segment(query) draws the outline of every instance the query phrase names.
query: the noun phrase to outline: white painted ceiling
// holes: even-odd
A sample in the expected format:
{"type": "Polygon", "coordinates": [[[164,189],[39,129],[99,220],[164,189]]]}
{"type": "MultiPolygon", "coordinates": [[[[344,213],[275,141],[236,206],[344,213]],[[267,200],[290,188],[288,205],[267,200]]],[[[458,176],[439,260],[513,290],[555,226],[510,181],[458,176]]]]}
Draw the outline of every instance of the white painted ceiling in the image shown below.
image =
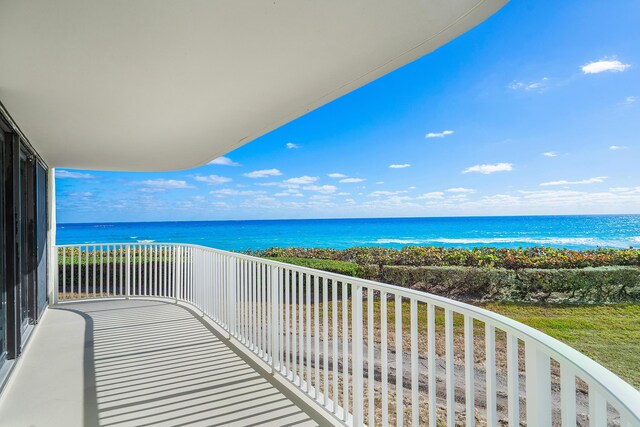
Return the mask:
{"type": "Polygon", "coordinates": [[[55,0],[0,0],[0,99],[35,148],[52,167],[141,171],[175,170],[199,166],[393,70],[436,49],[497,11],[508,0],[55,0]]]}

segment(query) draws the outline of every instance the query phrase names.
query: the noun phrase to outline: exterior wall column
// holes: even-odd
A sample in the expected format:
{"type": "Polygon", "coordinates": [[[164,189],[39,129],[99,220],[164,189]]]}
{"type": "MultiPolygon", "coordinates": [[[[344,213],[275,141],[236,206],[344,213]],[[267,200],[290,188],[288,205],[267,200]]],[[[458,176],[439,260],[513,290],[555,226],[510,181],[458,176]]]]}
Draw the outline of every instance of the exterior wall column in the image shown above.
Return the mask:
{"type": "Polygon", "coordinates": [[[47,180],[47,215],[48,219],[47,244],[48,264],[47,262],[48,278],[47,289],[49,305],[56,304],[58,293],[58,259],[56,247],[56,202],[55,179],[55,168],[49,168],[47,180]]]}

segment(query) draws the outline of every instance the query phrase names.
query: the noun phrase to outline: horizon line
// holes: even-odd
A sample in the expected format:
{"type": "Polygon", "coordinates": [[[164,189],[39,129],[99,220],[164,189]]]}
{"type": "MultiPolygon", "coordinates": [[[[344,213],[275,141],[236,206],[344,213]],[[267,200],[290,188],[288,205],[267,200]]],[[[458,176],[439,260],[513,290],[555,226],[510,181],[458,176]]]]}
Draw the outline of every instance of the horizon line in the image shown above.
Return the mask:
{"type": "Polygon", "coordinates": [[[325,218],[282,218],[260,219],[221,219],[199,220],[167,220],[145,221],[131,221],[87,222],[60,222],[56,223],[56,227],[59,225],[78,225],[101,224],[138,224],[161,223],[178,223],[201,222],[256,222],[279,221],[316,221],[323,220],[327,221],[338,220],[361,220],[384,219],[438,219],[461,218],[509,218],[532,217],[581,217],[604,216],[640,216],[640,213],[627,213],[625,214],[540,214],[518,215],[476,215],[442,216],[408,216],[386,217],[347,217],[325,218]]]}

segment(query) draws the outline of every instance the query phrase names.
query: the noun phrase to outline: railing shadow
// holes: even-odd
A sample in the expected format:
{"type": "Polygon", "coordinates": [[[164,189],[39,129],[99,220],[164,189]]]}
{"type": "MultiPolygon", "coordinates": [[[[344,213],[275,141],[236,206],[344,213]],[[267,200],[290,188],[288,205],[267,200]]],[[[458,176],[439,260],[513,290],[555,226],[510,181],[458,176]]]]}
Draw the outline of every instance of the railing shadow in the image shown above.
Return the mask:
{"type": "Polygon", "coordinates": [[[187,308],[168,302],[137,299],[131,300],[104,300],[60,304],[56,309],[72,312],[82,317],[85,323],[83,371],[84,385],[84,426],[216,425],[317,425],[297,401],[291,399],[270,375],[228,346],[227,339],[200,318],[199,314],[187,308]]]}

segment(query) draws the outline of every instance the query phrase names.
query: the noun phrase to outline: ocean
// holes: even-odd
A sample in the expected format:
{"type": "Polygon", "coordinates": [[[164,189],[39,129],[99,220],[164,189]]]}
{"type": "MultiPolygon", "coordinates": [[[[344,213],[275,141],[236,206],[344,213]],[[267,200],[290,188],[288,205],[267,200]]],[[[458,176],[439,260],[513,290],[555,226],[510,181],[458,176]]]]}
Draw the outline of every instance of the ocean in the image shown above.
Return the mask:
{"type": "Polygon", "coordinates": [[[271,247],[317,247],[342,249],[357,246],[376,246],[392,248],[415,245],[467,248],[486,246],[503,248],[541,246],[576,249],[591,249],[599,247],[621,248],[640,247],[640,215],[597,215],[593,216],[524,216],[500,217],[398,218],[217,221],[57,224],[57,243],[62,244],[178,242],[196,244],[227,250],[265,249],[271,247]]]}

